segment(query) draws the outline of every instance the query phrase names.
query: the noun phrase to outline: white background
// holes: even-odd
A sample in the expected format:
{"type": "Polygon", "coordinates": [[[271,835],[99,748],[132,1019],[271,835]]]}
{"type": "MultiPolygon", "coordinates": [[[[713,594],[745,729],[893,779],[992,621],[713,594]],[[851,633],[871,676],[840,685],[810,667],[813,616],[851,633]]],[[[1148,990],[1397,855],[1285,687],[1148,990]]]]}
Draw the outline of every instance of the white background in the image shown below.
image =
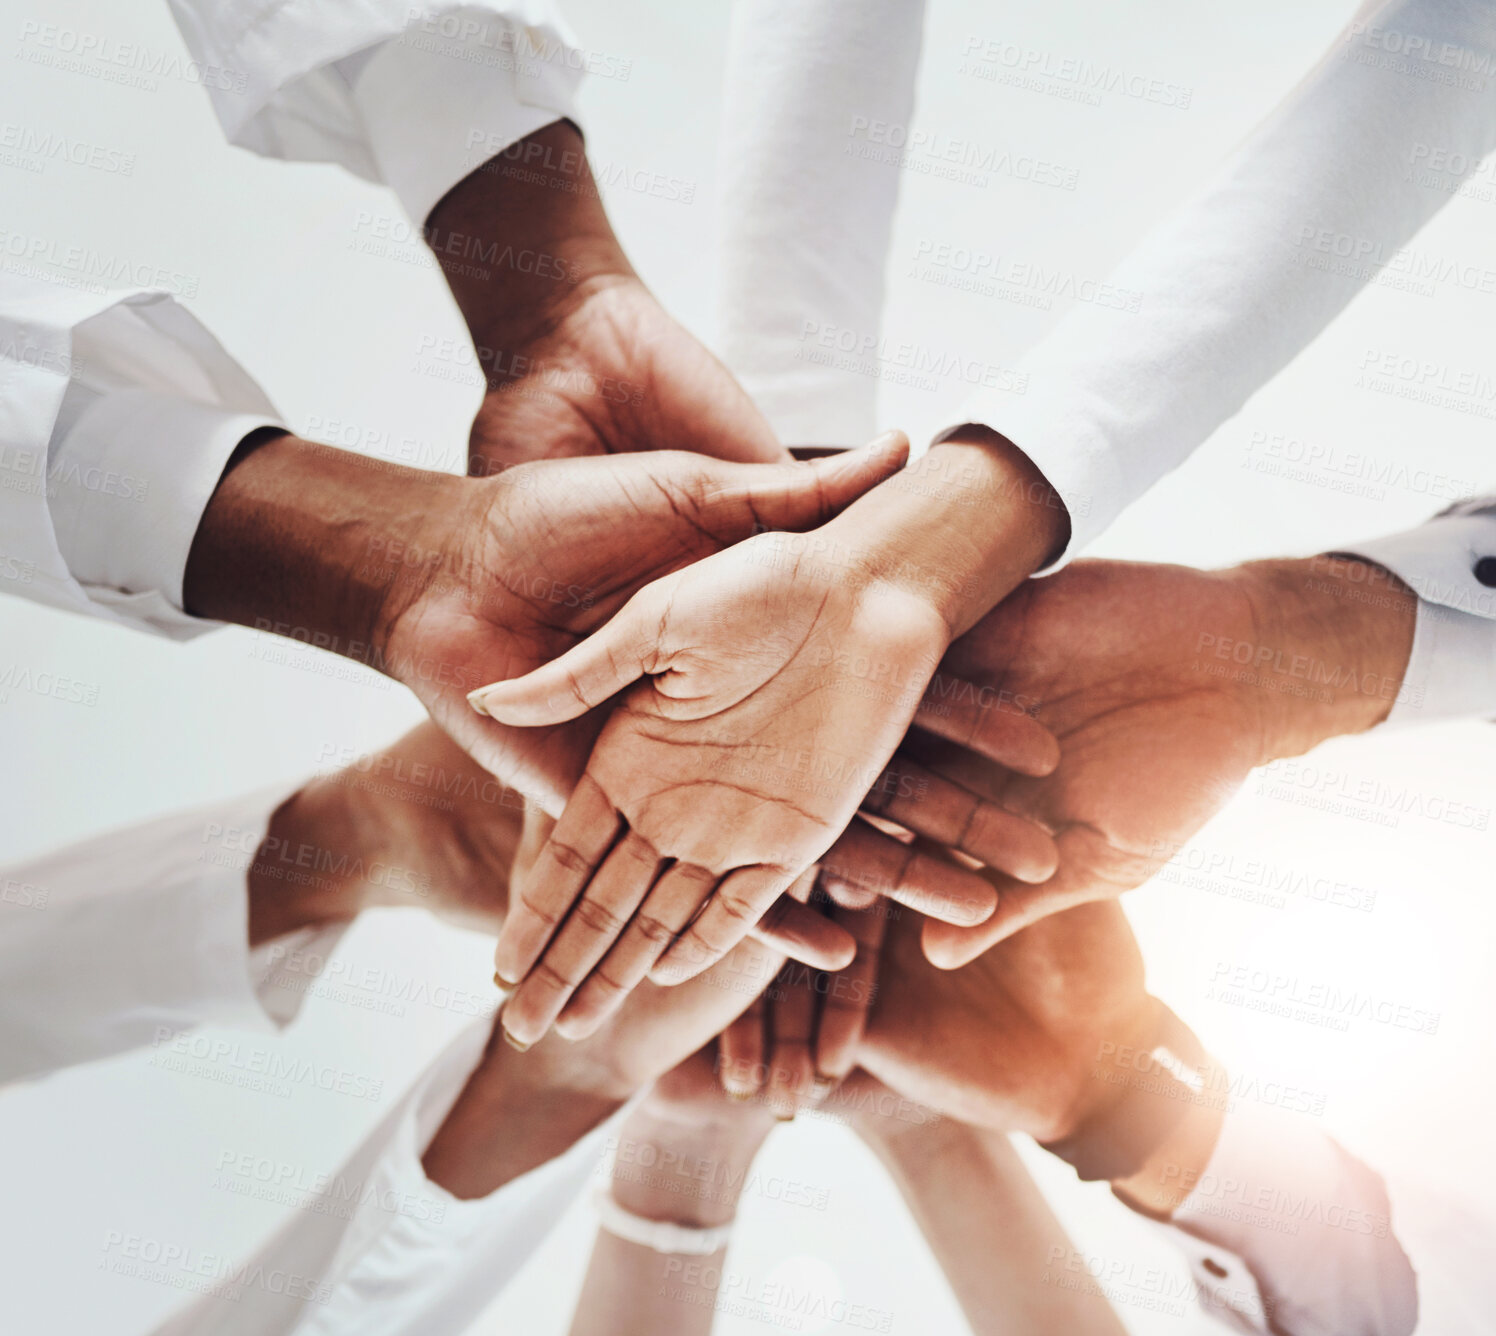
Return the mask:
{"type": "MultiPolygon", "coordinates": [[[[1489,1200],[1496,1160],[1490,1129],[1491,834],[1430,817],[1441,801],[1492,813],[1496,744],[1487,725],[1452,725],[1334,745],[1317,754],[1305,799],[1373,780],[1380,795],[1346,817],[1249,789],[1196,842],[1205,854],[1239,852],[1377,893],[1371,913],[1291,899],[1279,910],[1161,881],[1129,898],[1153,985],[1237,1071],[1285,1080],[1324,1097],[1322,1125],[1386,1171],[1410,1228],[1426,1209],[1449,1232],[1438,1251],[1448,1269],[1474,1259],[1469,1211],[1489,1200]],[[1363,990],[1441,1014],[1434,1036],[1359,1021],[1343,1034],[1208,1000],[1209,975],[1224,961],[1363,990]]],[[[393,198],[332,168],[267,162],[225,146],[201,88],[179,80],[137,89],[19,59],[21,20],[32,17],[180,53],[182,45],[160,0],[0,0],[0,123],[52,129],[135,156],[129,176],[47,161],[40,172],[0,162],[0,226],[187,275],[192,308],[263,383],[295,429],[393,454],[406,437],[455,465],[478,394],[478,376],[421,351],[464,330],[417,242],[377,245],[379,230],[403,227],[393,198]]],[[[1045,157],[1079,169],[1074,193],[997,178],[984,187],[907,177],[895,241],[887,334],[1009,365],[1064,312],[954,292],[911,276],[920,243],[952,241],[1097,280],[1285,92],[1350,14],[1343,0],[1265,0],[1235,7],[1184,0],[1050,0],[1044,6],[932,0],[916,124],[1045,157]],[[997,37],[1051,56],[1103,61],[1193,89],[1187,111],[1109,93],[1098,106],[962,74],[964,38],[997,37]]],[[[0,856],[7,860],[181,806],[302,777],[338,754],[388,741],[419,714],[402,692],[294,650],[290,666],[265,661],[266,641],[233,629],[182,646],[0,599],[0,661],[62,672],[99,686],[96,708],[18,694],[0,703],[0,856]]],[[[0,1097],[5,1206],[0,1212],[0,1327],[15,1332],[143,1332],[181,1299],[174,1291],[96,1269],[109,1230],[131,1232],[244,1255],[281,1218],[281,1208],[213,1189],[214,1167],[225,1149],[262,1151],[315,1172],[330,1167],[385,1107],[305,1088],[271,1100],[161,1069],[136,1056],[0,1097]]],[[[1371,349],[1496,371],[1491,299],[1445,284],[1431,296],[1377,285],[1241,415],[1109,532],[1094,553],[1219,566],[1248,556],[1309,552],[1420,521],[1444,498],[1406,482],[1339,490],[1325,466],[1286,476],[1255,471],[1263,432],[1428,468],[1490,487],[1491,417],[1438,411],[1357,388],[1357,370],[1371,349]]],[[[727,20],[726,4],[661,0],[647,6],[568,0],[564,9],[585,46],[630,59],[629,78],[590,81],[582,99],[592,158],[694,182],[692,204],[609,191],[607,205],[632,259],[669,308],[708,339],[712,333],[717,125],[727,20]]],[[[878,1166],[839,1126],[804,1119],[771,1141],[764,1168],[826,1189],[825,1212],[748,1199],[731,1266],[749,1278],[792,1273],[881,1311],[906,1336],[965,1329],[937,1268],[878,1166]]],[[[395,1017],[316,997],[280,1044],[398,1086],[465,1017],[415,1006],[395,1017]]],[[[488,943],[406,913],[364,922],[339,953],[482,991],[488,978],[488,943]]],[[[592,1228],[579,1207],[474,1331],[563,1332],[592,1228]]],[[[1167,1271],[1176,1298],[1185,1272],[1166,1244],[1110,1200],[1036,1154],[1032,1162],[1083,1250],[1167,1271]]],[[[1496,265],[1496,202],[1456,198],[1418,245],[1496,265]]],[[[882,417],[917,436],[942,424],[965,388],[954,382],[936,393],[889,387],[882,417]]],[[[1445,1332],[1448,1304],[1491,1312],[1474,1266],[1461,1277],[1424,1274],[1425,1331],[1445,1332]]],[[[1202,1330],[1197,1315],[1150,1312],[1143,1281],[1121,1291],[1123,1320],[1137,1333],[1202,1330]]],[[[718,1331],[737,1336],[761,1324],[724,1316],[718,1331]]]]}

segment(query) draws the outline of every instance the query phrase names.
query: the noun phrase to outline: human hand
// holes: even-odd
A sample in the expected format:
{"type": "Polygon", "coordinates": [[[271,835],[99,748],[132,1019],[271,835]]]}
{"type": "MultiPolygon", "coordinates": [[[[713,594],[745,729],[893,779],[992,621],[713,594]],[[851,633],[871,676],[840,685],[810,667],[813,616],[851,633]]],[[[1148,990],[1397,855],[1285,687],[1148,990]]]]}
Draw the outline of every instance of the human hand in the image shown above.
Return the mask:
{"type": "Polygon", "coordinates": [[[788,457],[761,414],[724,366],[661,307],[631,267],[608,221],[576,127],[558,121],[465,177],[433,210],[425,234],[445,274],[474,341],[487,386],[470,435],[470,472],[483,476],[531,459],[645,450],[688,450],[745,462],[781,461],[788,457]]]}
{"type": "Polygon", "coordinates": [[[772,979],[784,957],[755,941],[744,941],[712,969],[679,988],[663,989],[645,984],[588,1039],[571,1042],[552,1035],[521,1055],[503,1040],[503,1029],[495,1023],[483,1059],[423,1158],[428,1175],[459,1197],[479,1197],[561,1152],[642,1089],[702,1047],[737,1015],[772,979]]]}
{"type": "Polygon", "coordinates": [[[399,468],[283,435],[259,442],[231,467],[207,509],[192,549],[186,581],[189,608],[199,614],[298,639],[371,665],[409,686],[462,745],[499,776],[559,812],[583,767],[598,721],[583,721],[559,730],[517,732],[477,718],[466,704],[465,693],[501,674],[522,672],[557,655],[609,616],[639,586],[767,526],[794,528],[816,524],[899,465],[897,454],[860,452],[810,463],[750,466],[675,451],[529,463],[488,479],[464,479],[399,468]]]}
{"type": "Polygon", "coordinates": [[[877,900],[859,909],[849,909],[832,902],[827,915],[847,929],[856,943],[856,956],[840,971],[819,970],[795,960],[787,960],[772,983],[718,1039],[718,1076],[723,1090],[738,1101],[758,1099],[779,1119],[791,1119],[801,1110],[818,1104],[852,1072],[877,987],[879,959],[887,918],[900,912],[899,907],[877,900]]]}
{"type": "Polygon", "coordinates": [[[521,842],[523,799],[481,768],[429,720],[391,744],[307,781],[276,810],[248,871],[250,945],[256,945],[302,927],[352,919],[369,907],[417,907],[483,932],[497,932],[507,909],[511,869],[521,842]]]}
{"type": "MultiPolygon", "coordinates": [[[[1297,755],[1335,734],[1365,730],[1385,716],[1407,664],[1416,599],[1393,579],[1375,604],[1355,596],[1366,586],[1364,565],[1320,559],[1254,563],[1221,572],[1119,562],[1080,562],[1046,579],[1028,583],[951,648],[941,671],[983,684],[989,697],[1018,698],[1033,708],[1059,739],[1061,760],[1043,779],[1000,773],[945,745],[909,747],[928,767],[985,795],[1011,814],[1043,825],[1057,840],[1060,868],[1043,886],[995,876],[1000,901],[992,917],[973,930],[930,921],[923,937],[932,961],[947,967],[963,964],[1027,924],[1069,906],[1122,893],[1147,881],[1231,797],[1251,769],[1277,757],[1297,755]]],[[[983,700],[952,697],[921,710],[921,727],[964,743],[991,727],[983,700]]]]}
{"type": "MultiPolygon", "coordinates": [[[[519,981],[535,966],[565,912],[582,896],[562,937],[566,962],[545,961],[551,993],[570,987],[599,962],[637,911],[636,929],[607,963],[611,979],[625,983],[652,969],[657,980],[684,978],[721,956],[771,902],[822,855],[846,825],[908,726],[944,639],[944,626],[921,601],[845,571],[786,561],[775,535],[762,535],[644,589],[601,633],[524,679],[497,683],[473,694],[474,706],[512,725],[552,724],[581,715],[647,673],[652,677],[626,694],[600,736],[589,765],[542,861],[542,901],[516,908],[496,948],[499,975],[519,981]]],[[[993,758],[1039,774],[1053,765],[1053,742],[1032,719],[1012,712],[982,740],[993,758]]],[[[969,899],[907,897],[914,908],[962,923],[980,922],[991,910],[990,892],[973,884],[969,899]]]]}

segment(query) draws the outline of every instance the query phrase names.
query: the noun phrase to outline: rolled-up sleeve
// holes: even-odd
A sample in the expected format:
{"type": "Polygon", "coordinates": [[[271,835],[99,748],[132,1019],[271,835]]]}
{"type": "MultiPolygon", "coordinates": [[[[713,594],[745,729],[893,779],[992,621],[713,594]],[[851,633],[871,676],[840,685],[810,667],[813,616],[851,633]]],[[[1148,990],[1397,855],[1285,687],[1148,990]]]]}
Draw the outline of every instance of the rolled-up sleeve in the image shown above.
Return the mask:
{"type": "Polygon", "coordinates": [[[230,142],[265,156],[337,163],[363,178],[391,185],[412,219],[423,221],[442,195],[483,161],[558,118],[575,119],[575,93],[588,61],[553,8],[542,0],[425,0],[363,0],[357,5],[335,5],[306,0],[171,0],[171,8],[230,142]]]}
{"type": "Polygon", "coordinates": [[[5,556],[19,575],[3,588],[36,601],[185,640],[216,625],[186,614],[181,591],[188,554],[203,513],[234,447],[256,428],[281,425],[274,407],[258,385],[195,318],[166,293],[147,291],[89,292],[14,274],[0,274],[0,530],[5,556]]]}

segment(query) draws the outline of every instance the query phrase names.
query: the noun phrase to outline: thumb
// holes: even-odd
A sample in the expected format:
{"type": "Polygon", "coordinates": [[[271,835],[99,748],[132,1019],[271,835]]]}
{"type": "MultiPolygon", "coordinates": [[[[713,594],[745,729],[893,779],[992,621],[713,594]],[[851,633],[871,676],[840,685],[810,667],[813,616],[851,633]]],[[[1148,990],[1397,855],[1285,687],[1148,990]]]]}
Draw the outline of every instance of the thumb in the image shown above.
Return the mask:
{"type": "Polygon", "coordinates": [[[649,610],[655,603],[648,586],[633,597],[610,621],[562,655],[522,676],[486,685],[468,694],[468,701],[476,712],[508,725],[528,727],[557,724],[581,717],[650,671],[657,657],[658,614],[651,616],[649,610]]]}
{"type": "Polygon", "coordinates": [[[738,531],[729,538],[746,537],[755,532],[769,530],[797,531],[818,527],[900,469],[908,458],[909,440],[901,431],[888,431],[858,449],[841,451],[811,461],[776,465],[729,465],[728,485],[708,500],[709,508],[720,507],[725,529],[738,531]]]}

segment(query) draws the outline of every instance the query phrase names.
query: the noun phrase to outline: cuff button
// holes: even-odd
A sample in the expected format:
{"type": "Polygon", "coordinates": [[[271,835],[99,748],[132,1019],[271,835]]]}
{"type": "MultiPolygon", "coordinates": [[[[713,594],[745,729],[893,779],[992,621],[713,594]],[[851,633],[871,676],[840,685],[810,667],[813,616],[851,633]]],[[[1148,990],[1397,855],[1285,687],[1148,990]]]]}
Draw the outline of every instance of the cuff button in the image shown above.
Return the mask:
{"type": "Polygon", "coordinates": [[[1473,568],[1474,576],[1480,584],[1488,588],[1496,587],[1496,556],[1485,556],[1478,559],[1473,568]]]}

